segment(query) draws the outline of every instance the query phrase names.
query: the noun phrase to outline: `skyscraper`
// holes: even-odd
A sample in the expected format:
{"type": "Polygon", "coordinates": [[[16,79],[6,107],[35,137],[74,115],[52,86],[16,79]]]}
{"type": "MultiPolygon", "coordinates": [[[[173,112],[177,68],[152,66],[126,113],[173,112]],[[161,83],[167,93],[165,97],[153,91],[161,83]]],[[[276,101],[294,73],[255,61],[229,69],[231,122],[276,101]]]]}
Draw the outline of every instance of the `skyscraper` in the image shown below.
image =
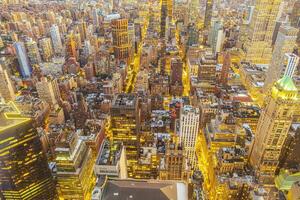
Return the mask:
{"type": "Polygon", "coordinates": [[[267,64],[270,62],[272,55],[272,48],[271,46],[272,42],[272,38],[275,26],[275,21],[279,10],[279,6],[282,0],[257,0],[255,3],[255,7],[253,15],[251,21],[250,25],[247,31],[248,33],[248,39],[243,47],[245,51],[246,56],[246,60],[254,63],[267,64]]]}
{"type": "Polygon", "coordinates": [[[25,45],[27,52],[27,56],[28,54],[29,61],[31,65],[39,64],[41,62],[41,58],[37,44],[32,38],[27,38],[26,42],[25,40],[25,45]]]}
{"type": "Polygon", "coordinates": [[[212,17],[213,1],[215,0],[207,0],[206,3],[205,15],[204,22],[204,28],[208,29],[210,26],[212,17]]]}
{"type": "Polygon", "coordinates": [[[94,183],[93,178],[93,167],[94,161],[92,158],[92,151],[80,137],[75,131],[70,133],[65,133],[66,135],[59,140],[55,151],[57,156],[55,160],[57,164],[57,181],[59,190],[58,191],[60,196],[64,199],[90,199],[91,193],[92,188],[94,183]]]}
{"type": "Polygon", "coordinates": [[[7,72],[7,70],[3,69],[3,68],[0,63],[0,96],[1,96],[7,101],[11,101],[15,99],[15,94],[14,89],[9,76],[7,72]]]}
{"type": "Polygon", "coordinates": [[[285,54],[285,61],[284,63],[285,67],[284,67],[285,69],[284,76],[288,76],[288,77],[292,78],[297,67],[299,63],[299,57],[296,55],[292,53],[289,53],[285,54]]]}
{"type": "Polygon", "coordinates": [[[118,94],[113,101],[111,111],[111,115],[112,137],[113,143],[119,143],[119,142],[123,143],[126,149],[127,163],[129,171],[128,174],[130,178],[133,175],[131,170],[132,166],[136,163],[139,156],[140,134],[140,110],[138,104],[138,100],[135,94],[118,94]]]}
{"type": "Polygon", "coordinates": [[[49,62],[53,55],[53,49],[52,47],[50,38],[44,38],[39,41],[39,45],[41,49],[41,53],[43,60],[43,61],[48,62],[49,62]]]}
{"type": "Polygon", "coordinates": [[[0,102],[0,142],[1,140],[0,149],[0,199],[56,199],[56,191],[49,168],[48,167],[47,159],[42,150],[42,147],[39,136],[33,127],[31,119],[21,115],[20,112],[12,102],[8,103],[0,102]]]}
{"type": "Polygon", "coordinates": [[[166,29],[168,22],[172,21],[173,15],[173,0],[162,0],[161,7],[161,32],[160,34],[161,38],[164,38],[166,34],[166,29]]]}
{"type": "Polygon", "coordinates": [[[24,43],[20,42],[16,42],[15,41],[14,46],[16,50],[18,60],[19,64],[19,70],[23,78],[27,78],[31,76],[32,70],[31,65],[30,67],[28,59],[24,45],[24,43]]]}
{"type": "Polygon", "coordinates": [[[114,53],[115,57],[119,63],[122,62],[124,62],[128,64],[130,63],[132,56],[131,54],[130,56],[130,50],[131,46],[129,42],[128,25],[128,19],[116,19],[111,22],[112,29],[113,43],[114,53]]]}
{"type": "Polygon", "coordinates": [[[67,35],[66,40],[66,57],[69,58],[75,58],[76,61],[78,57],[77,53],[76,44],[75,37],[73,33],[69,33],[71,34],[67,35]]]}
{"type": "Polygon", "coordinates": [[[180,119],[180,127],[179,138],[180,142],[183,146],[187,154],[187,157],[188,161],[192,168],[197,168],[197,163],[195,149],[196,142],[197,136],[199,132],[199,120],[200,116],[199,109],[187,105],[181,108],[180,119]]]}
{"type": "Polygon", "coordinates": [[[269,66],[268,72],[266,73],[266,77],[264,89],[266,91],[268,91],[272,86],[274,82],[281,78],[280,76],[283,74],[284,70],[284,63],[285,59],[284,58],[286,53],[292,53],[295,45],[298,30],[295,28],[285,25],[287,26],[282,26],[280,27],[276,42],[275,43],[274,49],[271,62],[269,66]]]}
{"type": "Polygon", "coordinates": [[[285,76],[275,83],[266,99],[264,107],[259,120],[255,137],[255,141],[253,147],[250,157],[250,163],[253,167],[260,182],[264,184],[273,184],[275,172],[279,163],[279,159],[281,152],[283,146],[286,139],[292,122],[294,111],[296,107],[299,103],[297,97],[298,91],[291,78],[287,76],[285,76]]]}
{"type": "Polygon", "coordinates": [[[223,55],[223,64],[221,72],[220,81],[221,84],[226,85],[227,85],[228,81],[229,72],[231,65],[231,56],[229,52],[224,52],[223,55]]]}
{"type": "Polygon", "coordinates": [[[214,21],[214,22],[212,26],[211,33],[209,37],[210,37],[210,45],[213,51],[213,54],[216,55],[221,51],[222,46],[224,39],[224,34],[223,25],[221,21],[219,20],[214,21]]]}
{"type": "Polygon", "coordinates": [[[55,24],[53,24],[50,29],[50,34],[52,41],[53,46],[55,53],[61,53],[61,52],[63,48],[60,34],[59,29],[59,27],[55,24]]]}
{"type": "MultiPolygon", "coordinates": [[[[299,29],[300,27],[300,0],[297,0],[295,3],[293,8],[292,11],[291,16],[290,14],[291,24],[292,26],[299,29]]],[[[298,42],[300,42],[300,32],[298,32],[297,41],[298,42]]]]}
{"type": "Polygon", "coordinates": [[[40,99],[43,100],[51,105],[55,105],[57,102],[54,93],[53,88],[51,82],[48,81],[46,77],[43,77],[42,79],[41,77],[41,81],[36,83],[36,88],[40,99]]]}

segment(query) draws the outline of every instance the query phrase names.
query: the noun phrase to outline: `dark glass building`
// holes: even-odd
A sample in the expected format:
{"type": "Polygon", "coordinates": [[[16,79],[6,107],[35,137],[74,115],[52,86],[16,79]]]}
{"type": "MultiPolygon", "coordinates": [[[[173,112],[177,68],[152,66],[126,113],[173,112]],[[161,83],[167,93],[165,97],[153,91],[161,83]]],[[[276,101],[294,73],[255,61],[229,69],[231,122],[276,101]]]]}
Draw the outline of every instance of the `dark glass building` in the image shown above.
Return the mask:
{"type": "Polygon", "coordinates": [[[8,200],[15,199],[26,200],[37,199],[44,200],[57,199],[55,185],[52,178],[51,173],[48,167],[47,159],[42,150],[42,146],[38,135],[35,129],[33,128],[31,119],[22,116],[16,107],[13,103],[8,103],[0,102],[0,199],[4,199],[8,200]]]}

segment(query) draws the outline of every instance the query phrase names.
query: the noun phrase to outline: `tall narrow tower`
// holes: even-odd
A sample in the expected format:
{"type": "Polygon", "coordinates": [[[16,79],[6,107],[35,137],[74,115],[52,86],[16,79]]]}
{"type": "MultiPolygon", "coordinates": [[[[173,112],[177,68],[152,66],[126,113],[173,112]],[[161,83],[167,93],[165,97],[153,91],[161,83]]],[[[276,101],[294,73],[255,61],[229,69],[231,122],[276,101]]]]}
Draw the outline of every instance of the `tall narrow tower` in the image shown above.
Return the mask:
{"type": "Polygon", "coordinates": [[[199,131],[199,123],[200,113],[198,108],[195,108],[191,106],[185,106],[181,108],[180,121],[180,136],[179,138],[181,143],[186,151],[188,161],[192,168],[196,168],[197,167],[196,156],[195,148],[197,136],[199,131]]]}
{"type": "Polygon", "coordinates": [[[23,42],[16,42],[15,44],[14,42],[14,47],[15,47],[19,64],[19,70],[23,78],[27,78],[31,76],[32,70],[31,66],[30,66],[28,58],[26,52],[25,47],[23,42]]]}
{"type": "Polygon", "coordinates": [[[9,76],[6,69],[2,69],[4,68],[0,65],[0,96],[1,96],[7,101],[13,101],[15,98],[15,94],[13,85],[9,76]]]}
{"type": "Polygon", "coordinates": [[[173,17],[173,0],[162,0],[161,7],[161,35],[160,33],[161,38],[164,38],[166,33],[166,28],[169,20],[170,21],[171,21],[173,17]]]}
{"type": "Polygon", "coordinates": [[[246,60],[254,63],[267,64],[270,62],[272,54],[272,50],[271,46],[272,42],[272,38],[275,26],[275,21],[279,10],[279,6],[282,0],[256,0],[255,7],[252,19],[250,25],[248,29],[249,37],[244,45],[244,49],[246,54],[246,60]]]}
{"type": "Polygon", "coordinates": [[[265,92],[267,92],[272,86],[274,82],[280,79],[284,71],[284,67],[285,55],[287,53],[292,53],[296,42],[297,34],[298,30],[297,29],[287,25],[285,26],[281,26],[274,46],[274,50],[272,55],[272,59],[270,63],[268,71],[266,74],[265,86],[264,87],[265,92]]]}
{"type": "Polygon", "coordinates": [[[111,23],[112,29],[113,43],[114,53],[115,57],[119,63],[123,61],[124,62],[128,64],[131,61],[132,55],[130,55],[130,50],[131,46],[129,41],[128,24],[128,19],[124,19],[126,18],[122,19],[117,19],[112,21],[111,23]]]}
{"type": "Polygon", "coordinates": [[[207,29],[211,26],[210,25],[212,17],[213,1],[214,0],[207,0],[206,3],[205,17],[204,22],[204,28],[207,29]]]}
{"type": "Polygon", "coordinates": [[[253,148],[252,152],[250,156],[250,163],[253,167],[260,182],[264,184],[273,184],[275,172],[279,162],[279,157],[283,146],[290,128],[292,122],[294,111],[299,103],[297,96],[298,92],[291,78],[287,76],[285,76],[275,83],[266,99],[264,108],[259,120],[253,148]]]}
{"type": "Polygon", "coordinates": [[[62,42],[59,30],[59,27],[55,24],[53,24],[50,29],[50,35],[52,40],[53,48],[56,54],[57,53],[61,53],[62,49],[63,49],[62,42]]]}

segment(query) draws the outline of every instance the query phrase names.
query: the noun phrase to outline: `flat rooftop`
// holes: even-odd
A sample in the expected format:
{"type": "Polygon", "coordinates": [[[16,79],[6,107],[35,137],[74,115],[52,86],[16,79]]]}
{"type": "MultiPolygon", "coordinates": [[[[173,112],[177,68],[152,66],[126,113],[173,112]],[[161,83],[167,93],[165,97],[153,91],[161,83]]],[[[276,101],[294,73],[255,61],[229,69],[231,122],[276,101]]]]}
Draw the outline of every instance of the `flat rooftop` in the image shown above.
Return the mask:
{"type": "Polygon", "coordinates": [[[142,200],[140,199],[147,200],[187,200],[188,196],[187,186],[182,182],[170,181],[166,181],[134,180],[109,180],[104,191],[102,199],[105,200],[122,200],[126,199],[135,200],[142,200]]]}
{"type": "Polygon", "coordinates": [[[5,103],[0,101],[0,131],[16,126],[29,121],[31,120],[30,118],[22,116],[21,113],[13,102],[5,103]]]}
{"type": "Polygon", "coordinates": [[[121,107],[122,109],[122,107],[127,108],[134,108],[137,102],[137,98],[135,94],[117,94],[113,101],[112,107],[115,108],[121,107]]]}

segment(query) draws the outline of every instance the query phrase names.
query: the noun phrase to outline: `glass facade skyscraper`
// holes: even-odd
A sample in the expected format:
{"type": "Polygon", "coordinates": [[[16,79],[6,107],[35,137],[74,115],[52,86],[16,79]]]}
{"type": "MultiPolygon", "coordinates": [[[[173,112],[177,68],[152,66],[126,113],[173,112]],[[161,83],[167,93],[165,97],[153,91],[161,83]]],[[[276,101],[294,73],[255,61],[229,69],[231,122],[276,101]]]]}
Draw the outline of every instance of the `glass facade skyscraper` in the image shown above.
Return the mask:
{"type": "Polygon", "coordinates": [[[0,199],[7,199],[5,200],[16,199],[24,200],[33,199],[56,199],[56,192],[54,183],[48,166],[47,159],[42,150],[42,146],[35,128],[33,128],[31,119],[22,116],[14,104],[1,102],[0,105],[0,199]]]}

